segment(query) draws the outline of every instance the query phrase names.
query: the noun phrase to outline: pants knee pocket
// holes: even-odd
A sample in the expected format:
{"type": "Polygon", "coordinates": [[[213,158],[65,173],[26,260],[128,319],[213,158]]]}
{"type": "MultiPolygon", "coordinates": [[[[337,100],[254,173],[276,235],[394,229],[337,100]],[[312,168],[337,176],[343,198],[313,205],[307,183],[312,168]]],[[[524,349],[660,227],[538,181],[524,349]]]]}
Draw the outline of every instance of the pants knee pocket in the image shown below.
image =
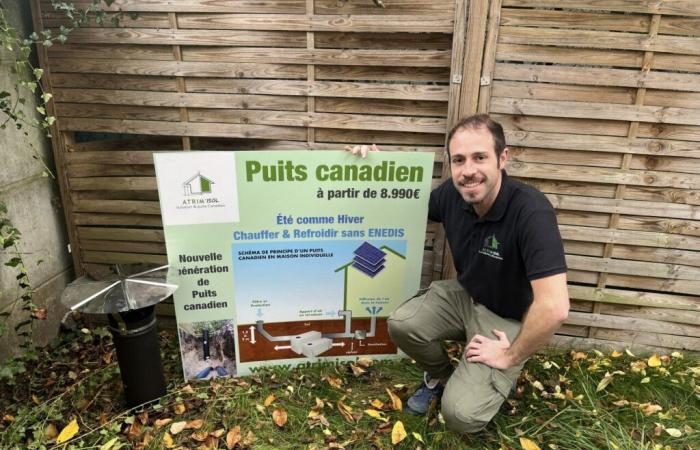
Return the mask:
{"type": "Polygon", "coordinates": [[[424,299],[421,295],[421,297],[415,297],[406,301],[391,313],[388,319],[389,322],[401,322],[409,320],[415,316],[419,312],[422,307],[424,303],[424,299]]]}

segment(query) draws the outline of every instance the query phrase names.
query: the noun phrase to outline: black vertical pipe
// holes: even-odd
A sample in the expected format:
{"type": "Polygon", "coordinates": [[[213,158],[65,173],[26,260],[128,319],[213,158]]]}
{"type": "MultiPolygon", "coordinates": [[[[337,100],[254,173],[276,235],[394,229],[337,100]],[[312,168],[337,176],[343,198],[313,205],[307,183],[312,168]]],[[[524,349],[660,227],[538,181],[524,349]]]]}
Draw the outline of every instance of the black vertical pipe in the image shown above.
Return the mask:
{"type": "Polygon", "coordinates": [[[132,407],[158,399],[166,393],[166,384],[161,359],[154,305],[146,308],[109,315],[110,327],[115,347],[124,388],[127,405],[132,407]]]}
{"type": "Polygon", "coordinates": [[[203,332],[203,357],[206,362],[210,359],[210,336],[209,329],[204,329],[203,332]]]}

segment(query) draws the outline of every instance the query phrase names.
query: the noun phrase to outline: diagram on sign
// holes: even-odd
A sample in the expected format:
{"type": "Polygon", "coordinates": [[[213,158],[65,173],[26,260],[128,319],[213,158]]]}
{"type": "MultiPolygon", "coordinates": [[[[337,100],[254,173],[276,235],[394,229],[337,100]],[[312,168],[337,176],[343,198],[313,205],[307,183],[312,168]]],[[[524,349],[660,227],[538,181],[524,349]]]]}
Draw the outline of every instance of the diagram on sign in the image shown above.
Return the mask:
{"type": "Polygon", "coordinates": [[[404,286],[406,242],[401,240],[387,241],[327,241],[295,242],[280,244],[239,244],[233,246],[234,276],[238,316],[238,334],[240,362],[280,359],[367,354],[394,354],[397,350],[389,338],[386,322],[388,314],[407,297],[404,286]],[[291,258],[299,261],[292,264],[288,263],[291,258]]]}

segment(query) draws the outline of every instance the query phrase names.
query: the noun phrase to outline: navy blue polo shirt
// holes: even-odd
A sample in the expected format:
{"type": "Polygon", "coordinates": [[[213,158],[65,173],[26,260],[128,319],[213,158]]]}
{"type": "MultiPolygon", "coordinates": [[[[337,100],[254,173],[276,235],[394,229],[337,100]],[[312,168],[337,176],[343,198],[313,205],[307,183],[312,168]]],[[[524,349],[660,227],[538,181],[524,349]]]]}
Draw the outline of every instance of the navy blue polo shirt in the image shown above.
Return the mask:
{"type": "Polygon", "coordinates": [[[478,216],[472,206],[464,201],[450,178],[430,193],[429,219],[443,224],[458,274],[458,281],[475,301],[484,305],[499,316],[521,320],[532,302],[533,296],[530,281],[552,275],[566,272],[565,255],[553,207],[543,194],[534,188],[508,177],[504,169],[501,187],[493,205],[483,217],[478,216]]]}

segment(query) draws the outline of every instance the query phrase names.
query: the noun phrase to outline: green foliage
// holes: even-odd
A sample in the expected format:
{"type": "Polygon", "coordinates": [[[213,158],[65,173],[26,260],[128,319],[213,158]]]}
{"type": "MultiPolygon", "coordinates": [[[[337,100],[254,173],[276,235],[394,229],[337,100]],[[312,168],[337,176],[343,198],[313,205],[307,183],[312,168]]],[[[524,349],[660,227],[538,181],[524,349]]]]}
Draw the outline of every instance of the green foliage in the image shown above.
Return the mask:
{"type": "MultiPolygon", "coordinates": [[[[34,66],[32,55],[37,46],[49,47],[57,43],[61,44],[67,41],[69,33],[76,27],[86,25],[92,20],[101,25],[108,16],[114,25],[118,25],[121,18],[121,12],[108,13],[103,10],[103,4],[110,7],[114,0],[94,0],[85,8],[77,8],[70,2],[51,1],[54,11],[64,13],[70,22],[70,27],[60,26],[56,34],[50,30],[35,31],[25,37],[10,23],[4,7],[0,3],[0,44],[3,58],[11,61],[10,67],[17,80],[15,85],[9,90],[0,90],[0,130],[6,130],[9,126],[28,135],[28,127],[35,127],[41,129],[50,138],[50,131],[55,122],[55,117],[49,114],[53,94],[44,91],[43,82],[44,70],[34,66]],[[24,106],[27,102],[27,96],[34,96],[38,105],[32,113],[25,112],[24,106]]],[[[0,256],[8,257],[3,265],[15,271],[17,290],[11,302],[0,306],[0,336],[8,331],[6,320],[18,305],[24,314],[12,330],[20,339],[20,348],[22,352],[29,352],[32,346],[31,333],[33,320],[45,317],[46,311],[38,311],[32,301],[33,291],[26,263],[20,250],[21,232],[12,223],[5,203],[0,200],[0,256]]],[[[10,380],[26,370],[22,358],[7,362],[0,367],[0,380],[10,380]]],[[[43,166],[45,176],[53,176],[52,172],[30,141],[29,146],[33,158],[43,166]]]]}

